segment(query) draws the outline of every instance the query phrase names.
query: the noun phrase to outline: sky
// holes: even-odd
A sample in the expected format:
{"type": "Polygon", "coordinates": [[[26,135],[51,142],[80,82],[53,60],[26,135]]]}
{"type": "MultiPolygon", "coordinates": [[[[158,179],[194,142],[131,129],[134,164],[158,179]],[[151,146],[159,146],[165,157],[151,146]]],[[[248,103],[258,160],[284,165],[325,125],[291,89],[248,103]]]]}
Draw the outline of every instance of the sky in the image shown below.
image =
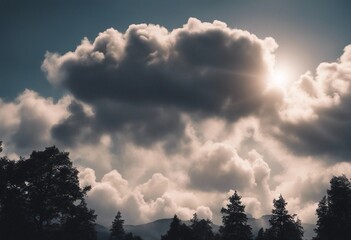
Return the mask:
{"type": "Polygon", "coordinates": [[[0,67],[0,137],[4,144],[3,154],[15,159],[54,144],[68,153],[79,171],[80,184],[93,186],[87,197],[88,205],[97,211],[99,223],[108,226],[119,209],[128,224],[140,224],[163,218],[169,218],[176,214],[183,219],[190,219],[194,212],[219,224],[221,220],[220,209],[234,190],[238,190],[249,214],[255,217],[270,213],[273,199],[281,194],[287,199],[289,212],[296,213],[305,223],[316,223],[315,210],[333,175],[345,174],[351,177],[350,148],[351,124],[351,33],[348,26],[351,21],[349,1],[306,0],[286,1],[271,0],[261,1],[245,0],[197,1],[139,0],[71,1],[40,0],[34,1],[0,0],[0,67]]]}

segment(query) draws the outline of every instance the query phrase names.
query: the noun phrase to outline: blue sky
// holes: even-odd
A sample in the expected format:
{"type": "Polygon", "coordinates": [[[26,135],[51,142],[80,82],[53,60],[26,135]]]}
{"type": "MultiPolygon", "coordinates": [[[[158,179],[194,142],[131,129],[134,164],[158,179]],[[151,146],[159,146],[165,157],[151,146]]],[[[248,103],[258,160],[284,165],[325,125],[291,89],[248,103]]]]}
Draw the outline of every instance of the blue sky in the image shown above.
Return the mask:
{"type": "Polygon", "coordinates": [[[79,169],[81,185],[92,185],[86,202],[98,213],[98,222],[108,226],[117,210],[121,210],[127,224],[138,224],[176,215],[189,220],[194,213],[220,224],[220,208],[235,189],[242,195],[247,212],[256,217],[269,213],[272,207],[272,200],[281,194],[287,199],[289,212],[297,213],[303,222],[316,223],[315,210],[333,175],[345,174],[351,177],[351,119],[351,61],[350,0],[297,0],[293,1],[275,0],[196,0],[192,1],[142,0],[117,1],[43,0],[30,1],[2,0],[0,4],[0,136],[4,146],[3,154],[15,159],[51,145],[69,152],[74,165],[79,169]]]}

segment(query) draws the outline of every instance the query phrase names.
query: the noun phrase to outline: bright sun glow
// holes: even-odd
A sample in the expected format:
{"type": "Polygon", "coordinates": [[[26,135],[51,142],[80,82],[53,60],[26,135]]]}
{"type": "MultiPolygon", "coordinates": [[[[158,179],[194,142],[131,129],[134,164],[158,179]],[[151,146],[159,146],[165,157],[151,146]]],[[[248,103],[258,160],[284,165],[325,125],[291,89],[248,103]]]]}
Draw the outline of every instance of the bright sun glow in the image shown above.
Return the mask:
{"type": "Polygon", "coordinates": [[[270,83],[271,87],[276,87],[284,89],[287,87],[288,83],[289,74],[288,74],[286,70],[280,70],[282,69],[274,71],[270,78],[270,83]]]}

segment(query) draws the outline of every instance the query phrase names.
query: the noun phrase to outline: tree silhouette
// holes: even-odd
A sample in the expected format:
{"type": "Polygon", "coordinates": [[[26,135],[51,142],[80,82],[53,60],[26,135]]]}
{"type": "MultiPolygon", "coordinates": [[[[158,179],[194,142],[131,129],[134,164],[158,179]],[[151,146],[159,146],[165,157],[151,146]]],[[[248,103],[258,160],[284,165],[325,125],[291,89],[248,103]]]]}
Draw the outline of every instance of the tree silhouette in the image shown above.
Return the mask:
{"type": "Polygon", "coordinates": [[[95,222],[96,216],[93,210],[87,208],[86,202],[83,199],[80,204],[70,210],[70,213],[65,220],[61,231],[62,235],[61,239],[70,240],[92,240],[96,239],[95,222]]]}
{"type": "Polygon", "coordinates": [[[274,207],[272,211],[272,216],[269,221],[271,226],[266,232],[266,238],[273,240],[302,240],[303,234],[303,229],[301,223],[299,219],[295,220],[296,215],[290,215],[286,207],[287,203],[281,194],[278,199],[273,199],[274,207]]]}
{"type": "Polygon", "coordinates": [[[328,228],[330,224],[329,222],[330,220],[328,214],[328,205],[326,196],[325,195],[319,203],[316,212],[316,214],[318,218],[316,226],[318,226],[314,230],[318,236],[314,237],[315,240],[319,239],[321,240],[325,240],[329,239],[328,237],[329,233],[328,228]]]}
{"type": "Polygon", "coordinates": [[[208,219],[207,220],[203,219],[199,220],[196,213],[194,213],[193,218],[189,221],[191,221],[191,223],[190,227],[192,231],[192,239],[195,240],[212,240],[214,237],[214,235],[212,231],[212,225],[211,227],[212,222],[208,219]]]}
{"type": "Polygon", "coordinates": [[[330,189],[327,190],[327,197],[323,197],[318,206],[316,213],[318,218],[317,223],[317,227],[315,230],[317,236],[313,239],[318,240],[342,240],[351,238],[351,184],[348,178],[344,175],[336,177],[335,175],[330,181],[330,189]]]}
{"type": "Polygon", "coordinates": [[[256,238],[254,239],[257,240],[265,240],[266,239],[265,236],[265,232],[263,228],[259,228],[261,229],[259,230],[256,238]]]}
{"type": "Polygon", "coordinates": [[[125,235],[124,225],[124,221],[122,218],[121,213],[122,212],[118,211],[112,223],[111,229],[110,230],[111,234],[110,235],[110,239],[114,239],[119,240],[123,239],[125,235]]]}
{"type": "Polygon", "coordinates": [[[138,236],[134,236],[132,233],[128,233],[124,236],[124,240],[142,240],[142,238],[138,236]]]}
{"type": "Polygon", "coordinates": [[[82,189],[79,187],[78,172],[73,166],[66,152],[60,152],[55,146],[44,149],[44,151],[33,151],[28,159],[21,159],[17,161],[8,160],[6,157],[1,159],[0,164],[1,178],[0,191],[2,191],[0,199],[0,236],[6,236],[6,239],[24,239],[23,237],[18,237],[19,232],[25,236],[25,239],[34,239],[42,240],[50,239],[54,240],[59,239],[70,239],[67,234],[70,236],[76,236],[74,240],[87,239],[96,239],[96,234],[94,229],[96,216],[93,210],[88,209],[84,200],[89,187],[82,189]],[[21,231],[17,229],[22,226],[21,231]],[[80,234],[76,234],[79,230],[80,234]]]}
{"type": "Polygon", "coordinates": [[[178,215],[174,215],[174,216],[171,223],[170,222],[170,227],[167,233],[166,234],[161,236],[161,240],[191,240],[192,238],[192,234],[191,229],[184,224],[182,224],[180,219],[176,216],[178,215]]]}
{"type": "Polygon", "coordinates": [[[30,230],[35,226],[29,221],[29,215],[25,205],[26,201],[24,189],[24,180],[23,182],[22,177],[18,172],[18,165],[14,161],[10,161],[7,157],[2,157],[4,158],[0,158],[0,235],[5,239],[12,240],[28,238],[34,237],[30,230]],[[21,231],[17,230],[21,228],[21,231]]]}
{"type": "Polygon", "coordinates": [[[121,213],[122,212],[118,211],[112,223],[112,225],[110,229],[110,239],[113,240],[142,240],[142,238],[138,236],[135,236],[131,233],[126,233],[124,229],[124,221],[122,218],[121,213]]]}
{"type": "Polygon", "coordinates": [[[233,195],[229,197],[229,203],[227,204],[227,208],[221,208],[223,226],[220,227],[220,232],[222,236],[222,239],[226,240],[233,239],[248,240],[252,239],[252,231],[251,227],[247,223],[248,218],[245,212],[245,206],[241,203],[241,198],[238,194],[236,190],[233,195]]]}

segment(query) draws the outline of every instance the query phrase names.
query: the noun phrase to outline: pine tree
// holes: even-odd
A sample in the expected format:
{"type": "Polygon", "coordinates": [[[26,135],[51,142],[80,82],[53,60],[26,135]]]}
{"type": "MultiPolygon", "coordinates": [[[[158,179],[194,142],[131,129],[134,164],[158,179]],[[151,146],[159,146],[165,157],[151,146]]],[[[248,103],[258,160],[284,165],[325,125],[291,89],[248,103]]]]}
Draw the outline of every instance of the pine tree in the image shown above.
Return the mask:
{"type": "Polygon", "coordinates": [[[124,224],[124,220],[122,218],[121,213],[122,212],[118,211],[112,223],[112,225],[110,231],[111,232],[110,237],[111,240],[122,240],[125,236],[124,224]]]}
{"type": "Polygon", "coordinates": [[[180,219],[176,216],[175,214],[170,225],[170,227],[166,234],[161,236],[161,240],[192,240],[192,234],[191,229],[184,224],[182,224],[180,219]]]}
{"type": "Polygon", "coordinates": [[[271,227],[267,231],[267,236],[270,236],[270,240],[302,240],[303,234],[303,229],[301,223],[299,219],[295,220],[296,215],[290,215],[286,207],[287,204],[283,197],[280,195],[278,199],[273,199],[274,206],[271,219],[269,220],[271,227]]]}
{"type": "Polygon", "coordinates": [[[317,236],[313,239],[318,240],[338,240],[351,239],[351,184],[348,178],[344,175],[336,177],[335,175],[331,180],[330,183],[331,184],[330,189],[327,190],[327,197],[323,197],[318,206],[316,213],[318,217],[317,223],[317,227],[315,230],[317,236]]]}
{"type": "Polygon", "coordinates": [[[212,222],[208,219],[207,220],[203,219],[199,220],[196,213],[194,213],[193,218],[189,221],[191,221],[191,223],[190,227],[192,231],[192,239],[195,240],[212,240],[214,237],[214,235],[212,231],[212,225],[211,227],[212,222]]]}
{"type": "Polygon", "coordinates": [[[244,240],[248,240],[252,239],[252,231],[251,227],[247,223],[248,218],[245,212],[245,207],[241,201],[241,196],[238,195],[237,190],[229,199],[229,204],[227,204],[227,208],[221,208],[223,226],[220,227],[220,231],[223,240],[237,239],[244,240]]]}
{"type": "Polygon", "coordinates": [[[325,195],[319,203],[316,212],[316,214],[318,218],[316,226],[318,226],[314,230],[316,233],[317,234],[315,238],[313,239],[315,240],[319,239],[320,240],[325,240],[329,238],[328,236],[329,234],[328,227],[329,223],[328,214],[328,208],[327,199],[325,195]]]}

